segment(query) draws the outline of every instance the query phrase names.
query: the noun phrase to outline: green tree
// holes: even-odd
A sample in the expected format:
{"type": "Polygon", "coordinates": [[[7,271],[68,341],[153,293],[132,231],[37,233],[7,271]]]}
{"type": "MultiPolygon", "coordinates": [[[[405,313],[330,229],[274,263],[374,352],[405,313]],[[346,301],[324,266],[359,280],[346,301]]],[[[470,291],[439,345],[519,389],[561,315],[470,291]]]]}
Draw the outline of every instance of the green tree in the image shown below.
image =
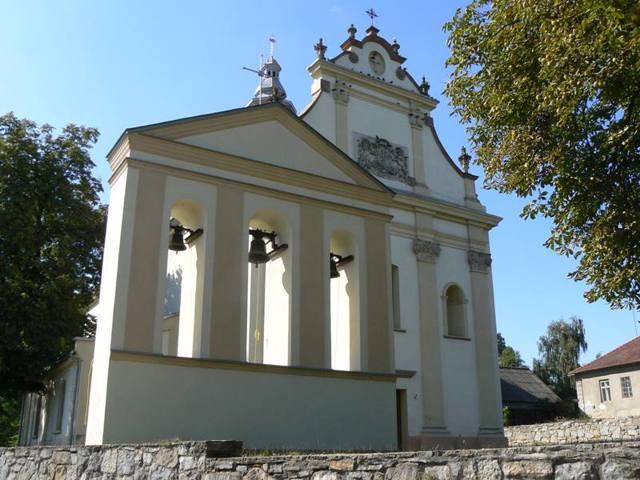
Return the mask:
{"type": "Polygon", "coordinates": [[[502,352],[499,357],[499,365],[502,367],[523,367],[524,363],[518,351],[514,349],[510,346],[506,346],[502,352]]]}
{"type": "Polygon", "coordinates": [[[7,444],[15,433],[16,417],[22,393],[42,388],[41,379],[48,369],[71,350],[73,337],[89,333],[93,325],[86,312],[96,293],[99,279],[104,231],[104,211],[99,202],[100,182],[91,174],[94,166],[88,151],[98,138],[98,130],[70,125],[54,136],[53,128],[47,125],[39,126],[29,120],[20,120],[10,113],[0,117],[0,223],[3,227],[0,231],[0,361],[0,443],[7,444]]]}
{"type": "Polygon", "coordinates": [[[498,349],[499,365],[502,367],[521,367],[525,365],[521,357],[519,352],[512,347],[506,344],[504,337],[498,331],[497,336],[497,345],[498,349]]]}
{"type": "Polygon", "coordinates": [[[568,275],[576,281],[585,281],[589,287],[585,294],[588,301],[604,299],[614,308],[640,308],[640,217],[637,212],[640,204],[640,3],[636,0],[473,0],[465,9],[459,10],[445,27],[451,52],[447,64],[454,68],[446,90],[455,112],[465,124],[479,164],[485,171],[485,186],[529,199],[522,213],[526,219],[541,215],[552,219],[553,227],[545,245],[561,254],[574,257],[578,266],[568,275]]]}
{"type": "Polygon", "coordinates": [[[576,396],[575,387],[572,380],[569,376],[569,372],[579,366],[579,357],[581,352],[585,352],[587,348],[586,335],[582,319],[572,316],[569,322],[562,320],[551,322],[547,329],[547,334],[540,337],[538,343],[539,359],[534,359],[533,366],[533,371],[563,399],[570,399],[576,396]]]}
{"type": "Polygon", "coordinates": [[[500,356],[506,346],[506,342],[504,338],[499,331],[497,334],[497,341],[498,355],[500,356]]]}

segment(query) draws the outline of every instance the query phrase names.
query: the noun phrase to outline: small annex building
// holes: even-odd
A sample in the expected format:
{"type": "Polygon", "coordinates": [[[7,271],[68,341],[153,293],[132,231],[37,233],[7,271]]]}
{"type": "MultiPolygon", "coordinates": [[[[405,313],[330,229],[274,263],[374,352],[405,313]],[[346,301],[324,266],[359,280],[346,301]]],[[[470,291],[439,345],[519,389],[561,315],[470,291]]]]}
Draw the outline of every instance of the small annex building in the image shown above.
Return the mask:
{"type": "Polygon", "coordinates": [[[31,396],[23,415],[23,443],[50,443],[50,417],[61,414],[59,442],[95,444],[156,441],[169,438],[242,440],[248,448],[312,450],[382,450],[409,448],[504,445],[489,235],[501,219],[487,212],[476,195],[475,176],[469,172],[469,156],[463,151],[457,164],[441,146],[431,113],[438,105],[425,79],[418,84],[405,67],[398,42],[389,43],[373,25],[360,38],[353,24],[337,55],[329,59],[322,39],[315,46],[316,58],[308,68],[311,79],[311,101],[300,113],[286,97],[279,64],[272,54],[261,68],[260,84],[246,107],[124,130],[107,157],[112,170],[110,198],[99,304],[95,308],[97,331],[90,361],[85,358],[86,399],[79,398],[80,387],[54,400],[64,369],[53,370],[46,396],[31,396]]]}
{"type": "Polygon", "coordinates": [[[575,378],[579,408],[587,415],[596,418],[606,418],[632,416],[640,416],[640,399],[639,395],[640,383],[640,335],[632,340],[569,373],[575,378]]]}
{"type": "Polygon", "coordinates": [[[508,408],[509,425],[522,425],[540,423],[553,420],[557,417],[557,407],[561,400],[549,386],[545,383],[527,367],[500,367],[502,402],[503,407],[508,408]]]}

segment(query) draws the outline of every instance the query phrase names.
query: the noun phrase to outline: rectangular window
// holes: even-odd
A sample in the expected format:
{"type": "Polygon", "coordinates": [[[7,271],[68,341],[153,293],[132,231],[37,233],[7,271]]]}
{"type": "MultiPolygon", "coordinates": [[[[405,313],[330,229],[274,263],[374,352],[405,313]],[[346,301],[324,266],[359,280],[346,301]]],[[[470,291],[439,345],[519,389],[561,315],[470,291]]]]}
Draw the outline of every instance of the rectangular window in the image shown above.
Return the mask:
{"type": "Polygon", "coordinates": [[[606,380],[601,380],[599,381],[600,391],[601,402],[604,402],[611,401],[611,395],[610,384],[608,379],[604,379],[606,380]]]}
{"type": "Polygon", "coordinates": [[[55,429],[55,433],[61,433],[62,429],[64,410],[65,399],[66,395],[66,383],[64,379],[63,379],[58,382],[56,394],[57,407],[55,429]]]}
{"type": "Polygon", "coordinates": [[[401,324],[400,311],[399,274],[399,270],[396,265],[392,265],[392,292],[393,314],[393,321],[394,329],[398,330],[402,328],[401,324]]]}
{"type": "Polygon", "coordinates": [[[621,385],[622,397],[625,398],[631,398],[633,395],[631,382],[630,377],[626,376],[621,378],[621,385]]]}

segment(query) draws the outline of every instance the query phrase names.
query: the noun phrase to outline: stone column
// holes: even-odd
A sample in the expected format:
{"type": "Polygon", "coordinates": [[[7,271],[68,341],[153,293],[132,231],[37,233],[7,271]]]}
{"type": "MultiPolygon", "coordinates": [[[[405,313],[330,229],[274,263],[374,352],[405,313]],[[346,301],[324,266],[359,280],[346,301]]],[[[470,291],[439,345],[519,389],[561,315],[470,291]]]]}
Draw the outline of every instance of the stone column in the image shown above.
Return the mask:
{"type": "Polygon", "coordinates": [[[349,154],[348,149],[348,103],[350,95],[349,90],[349,85],[342,81],[337,80],[332,89],[332,95],[335,101],[336,123],[336,145],[347,154],[349,154]]]}
{"type": "Polygon", "coordinates": [[[220,186],[217,195],[212,287],[212,304],[211,308],[209,354],[211,358],[235,360],[245,360],[245,345],[246,323],[244,313],[246,309],[246,288],[242,288],[243,272],[247,271],[248,225],[244,225],[244,196],[242,191],[230,187],[220,186]]]}
{"type": "Polygon", "coordinates": [[[496,331],[492,283],[490,268],[491,264],[491,255],[487,253],[471,250],[467,252],[470,270],[472,302],[475,326],[476,372],[478,389],[479,435],[502,435],[501,399],[499,386],[496,331]]]}
{"type": "Polygon", "coordinates": [[[324,216],[321,208],[310,205],[301,205],[300,218],[300,281],[298,285],[300,298],[300,313],[299,330],[290,332],[297,338],[299,347],[298,352],[299,358],[292,358],[292,364],[320,368],[330,368],[331,364],[330,346],[329,287],[329,247],[325,244],[324,231],[324,216]]]}
{"type": "Polygon", "coordinates": [[[436,263],[440,253],[440,246],[434,242],[415,238],[413,248],[418,264],[418,280],[420,296],[419,300],[421,361],[423,412],[423,433],[427,436],[447,435],[448,433],[445,422],[441,348],[442,337],[441,324],[438,313],[438,297],[436,274],[436,263]]]}

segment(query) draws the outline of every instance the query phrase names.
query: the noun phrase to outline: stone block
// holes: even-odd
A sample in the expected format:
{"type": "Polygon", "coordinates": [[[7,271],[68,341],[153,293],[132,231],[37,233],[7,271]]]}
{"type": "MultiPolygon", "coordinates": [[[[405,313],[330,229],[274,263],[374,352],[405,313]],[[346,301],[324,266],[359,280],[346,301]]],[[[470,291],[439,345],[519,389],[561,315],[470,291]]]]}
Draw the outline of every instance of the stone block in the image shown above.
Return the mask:
{"type": "Polygon", "coordinates": [[[339,460],[329,461],[329,469],[337,471],[350,471],[354,470],[355,465],[355,461],[352,459],[343,459],[339,460]]]}
{"type": "Polygon", "coordinates": [[[631,461],[618,458],[607,459],[601,467],[601,478],[608,480],[615,480],[640,479],[640,464],[636,461],[631,461]]]}
{"type": "Polygon", "coordinates": [[[101,472],[111,474],[116,473],[117,467],[117,461],[118,451],[115,449],[107,449],[103,454],[100,468],[101,472]]]}
{"type": "Polygon", "coordinates": [[[502,469],[505,479],[546,479],[553,478],[553,467],[551,462],[536,460],[522,460],[518,461],[510,461],[503,464],[502,469]]]}
{"type": "Polygon", "coordinates": [[[597,472],[593,464],[588,462],[576,462],[572,463],[565,463],[555,466],[555,480],[597,480],[598,478],[597,472]]]}
{"type": "Polygon", "coordinates": [[[399,464],[393,468],[389,468],[385,474],[385,480],[421,480],[422,476],[417,464],[413,463],[405,463],[399,464]]]}
{"type": "Polygon", "coordinates": [[[237,472],[215,472],[213,473],[209,473],[205,474],[203,480],[242,480],[242,475],[237,472]]]}

